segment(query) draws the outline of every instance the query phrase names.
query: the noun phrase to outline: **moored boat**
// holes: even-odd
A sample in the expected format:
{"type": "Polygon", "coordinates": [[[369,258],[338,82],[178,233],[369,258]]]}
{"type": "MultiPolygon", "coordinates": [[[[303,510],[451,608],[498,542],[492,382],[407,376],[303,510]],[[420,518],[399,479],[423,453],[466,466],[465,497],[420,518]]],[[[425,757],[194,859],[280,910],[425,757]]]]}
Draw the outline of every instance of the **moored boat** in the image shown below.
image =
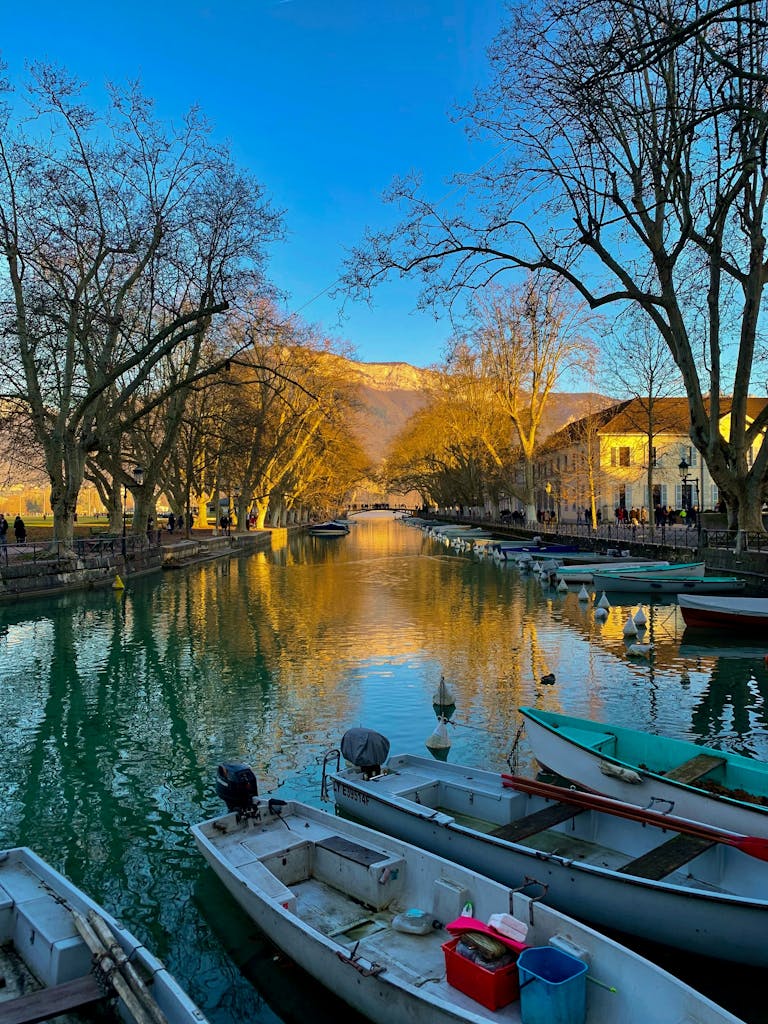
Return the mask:
{"type": "Polygon", "coordinates": [[[683,619],[687,627],[724,629],[740,631],[750,631],[765,627],[768,622],[768,598],[726,597],[685,595],[681,594],[678,601],[683,619]]]}
{"type": "Polygon", "coordinates": [[[525,1005],[547,1006],[550,1014],[585,1024],[673,1024],[688,1018],[703,1024],[736,1023],[736,1018],[638,955],[542,903],[424,850],[300,803],[254,798],[250,806],[191,827],[198,849],[248,915],[282,951],[373,1022],[418,1021],[427,1024],[522,1024],[525,1005]],[[501,960],[488,962],[467,941],[501,943],[501,960]]]}
{"type": "Polygon", "coordinates": [[[669,571],[678,567],[670,567],[656,570],[609,571],[599,570],[592,573],[592,581],[595,588],[607,592],[666,594],[678,595],[686,593],[717,594],[743,590],[746,586],[746,581],[732,576],[717,576],[695,575],[669,571]]]}
{"type": "Polygon", "coordinates": [[[313,524],[307,528],[308,535],[314,536],[331,537],[346,536],[349,532],[349,527],[338,521],[329,521],[321,523],[313,524]]]}
{"type": "Polygon", "coordinates": [[[18,847],[0,851],[0,972],[4,981],[0,991],[0,1018],[5,1024],[41,1021],[63,1014],[74,1015],[92,1011],[95,1006],[110,1004],[125,1024],[206,1024],[205,1017],[161,963],[115,919],[27,847],[18,847]]]}
{"type": "Polygon", "coordinates": [[[375,828],[445,856],[514,887],[525,877],[545,886],[547,903],[574,917],[692,953],[754,965],[768,966],[768,951],[763,940],[768,919],[768,864],[736,848],[680,832],[681,823],[667,816],[663,825],[623,819],[604,810],[576,808],[564,802],[505,788],[500,774],[409,755],[389,757],[384,772],[372,777],[359,768],[346,768],[332,775],[334,798],[340,811],[375,828]]]}
{"type": "Polygon", "coordinates": [[[768,837],[768,765],[758,760],[684,740],[661,736],[612,724],[521,706],[528,740],[538,762],[552,771],[585,787],[640,806],[667,808],[677,816],[704,822],[743,834],[768,837]]]}
{"type": "MultiPolygon", "coordinates": [[[[553,573],[557,578],[558,583],[562,578],[567,584],[586,583],[593,583],[593,572],[609,571],[613,568],[612,564],[607,564],[603,561],[578,565],[562,565],[557,567],[553,573]]],[[[653,569],[661,569],[669,566],[669,562],[664,560],[656,561],[638,561],[632,562],[628,560],[617,567],[621,572],[625,571],[653,569]]]]}

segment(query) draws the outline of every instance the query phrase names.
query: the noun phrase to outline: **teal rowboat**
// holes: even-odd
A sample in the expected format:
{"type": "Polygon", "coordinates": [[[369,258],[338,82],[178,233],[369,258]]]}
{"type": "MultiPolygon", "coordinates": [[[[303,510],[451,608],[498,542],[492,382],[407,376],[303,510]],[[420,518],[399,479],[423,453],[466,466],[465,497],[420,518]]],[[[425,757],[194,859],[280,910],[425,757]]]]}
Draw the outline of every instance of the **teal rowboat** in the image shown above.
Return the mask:
{"type": "Polygon", "coordinates": [[[520,707],[528,738],[536,760],[548,769],[589,789],[626,802],[746,835],[768,837],[768,765],[755,759],[683,740],[660,736],[647,732],[528,707],[520,707]]]}

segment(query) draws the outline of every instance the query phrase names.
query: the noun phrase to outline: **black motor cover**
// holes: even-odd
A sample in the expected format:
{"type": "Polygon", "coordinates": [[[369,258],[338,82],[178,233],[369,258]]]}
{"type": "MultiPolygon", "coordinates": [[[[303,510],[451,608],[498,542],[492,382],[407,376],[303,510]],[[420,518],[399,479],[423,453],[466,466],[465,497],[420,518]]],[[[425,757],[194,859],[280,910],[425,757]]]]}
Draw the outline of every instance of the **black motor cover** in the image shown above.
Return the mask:
{"type": "Polygon", "coordinates": [[[253,798],[258,795],[258,786],[256,777],[250,767],[241,763],[223,763],[218,766],[217,772],[216,789],[219,796],[226,804],[229,811],[245,810],[252,807],[253,798]]]}
{"type": "Polygon", "coordinates": [[[377,732],[361,728],[354,728],[347,731],[343,736],[340,745],[341,752],[345,759],[368,774],[378,774],[380,767],[389,754],[390,744],[387,738],[377,732]]]}

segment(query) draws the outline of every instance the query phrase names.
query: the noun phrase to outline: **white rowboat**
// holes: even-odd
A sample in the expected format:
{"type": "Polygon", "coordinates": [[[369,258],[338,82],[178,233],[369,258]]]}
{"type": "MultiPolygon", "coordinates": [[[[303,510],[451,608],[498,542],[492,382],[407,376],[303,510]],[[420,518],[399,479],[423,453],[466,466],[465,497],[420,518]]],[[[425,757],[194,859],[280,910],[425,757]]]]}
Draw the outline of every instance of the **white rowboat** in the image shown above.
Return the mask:
{"type": "Polygon", "coordinates": [[[409,755],[388,758],[385,773],[369,778],[354,766],[332,774],[334,797],[339,810],[373,827],[448,857],[513,887],[525,875],[547,887],[547,902],[574,917],[693,953],[768,967],[768,948],[763,940],[768,923],[768,864],[733,847],[703,842],[677,833],[673,818],[668,828],[618,818],[600,809],[575,809],[549,799],[506,789],[500,774],[409,755]]]}
{"type": "Polygon", "coordinates": [[[70,1015],[99,1004],[112,1003],[125,1024],[206,1024],[206,1019],[160,961],[110,915],[25,846],[0,851],[0,973],[4,979],[0,992],[0,1020],[5,1024],[29,1024],[66,1013],[70,1015]]]}
{"type": "MultiPolygon", "coordinates": [[[[512,914],[517,935],[525,933],[524,945],[577,965],[569,991],[552,989],[552,1008],[566,995],[573,1013],[568,1019],[593,1024],[675,1024],[689,1020],[702,1024],[739,1024],[733,1016],[641,957],[546,905],[423,850],[297,802],[256,800],[251,811],[230,813],[191,827],[198,849],[243,909],[283,952],[376,1024],[521,1024],[523,1008],[548,982],[528,976],[521,992],[515,960],[495,973],[459,956],[453,933],[468,916],[459,917],[467,903],[471,903],[471,921],[485,923],[495,914],[512,914]]],[[[521,974],[526,950],[520,958],[521,974]]]]}

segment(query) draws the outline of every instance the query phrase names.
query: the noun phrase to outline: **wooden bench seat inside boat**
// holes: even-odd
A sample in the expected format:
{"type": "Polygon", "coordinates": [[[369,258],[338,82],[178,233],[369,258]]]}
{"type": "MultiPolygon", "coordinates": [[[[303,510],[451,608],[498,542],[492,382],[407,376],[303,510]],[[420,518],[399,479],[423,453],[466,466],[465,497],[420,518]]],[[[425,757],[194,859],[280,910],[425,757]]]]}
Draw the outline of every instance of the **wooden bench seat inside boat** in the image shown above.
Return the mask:
{"type": "Polygon", "coordinates": [[[664,773],[664,777],[676,781],[686,784],[690,784],[702,778],[710,772],[726,764],[725,759],[702,753],[674,768],[664,773]]]}
{"type": "Polygon", "coordinates": [[[553,803],[538,811],[532,813],[511,823],[492,830],[489,834],[495,837],[511,842],[516,842],[553,827],[582,813],[584,809],[575,806],[562,803],[553,803]]]}
{"type": "Polygon", "coordinates": [[[634,875],[652,880],[660,880],[670,874],[714,845],[715,841],[682,834],[678,834],[663,844],[619,868],[620,873],[634,875]]]}
{"type": "Polygon", "coordinates": [[[43,989],[5,1001],[0,1001],[0,1024],[34,1024],[87,1006],[106,998],[104,991],[93,975],[89,975],[55,986],[43,989]]]}

